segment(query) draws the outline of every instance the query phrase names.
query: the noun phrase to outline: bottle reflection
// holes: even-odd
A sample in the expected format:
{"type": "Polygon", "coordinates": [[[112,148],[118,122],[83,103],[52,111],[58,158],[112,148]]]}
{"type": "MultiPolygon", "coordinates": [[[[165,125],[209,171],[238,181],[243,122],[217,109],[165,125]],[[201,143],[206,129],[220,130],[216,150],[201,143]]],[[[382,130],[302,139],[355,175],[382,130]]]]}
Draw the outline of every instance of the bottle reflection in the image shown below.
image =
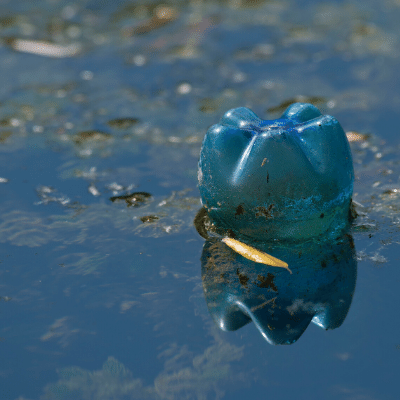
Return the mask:
{"type": "MultiPolygon", "coordinates": [[[[237,253],[216,237],[208,237],[204,245],[201,260],[203,288],[209,311],[217,325],[224,331],[234,331],[252,321],[266,340],[272,344],[291,344],[298,340],[311,321],[325,329],[333,329],[339,327],[344,321],[350,307],[356,284],[357,266],[356,256],[352,236],[345,234],[335,240],[308,241],[290,244],[257,242],[249,244],[288,263],[293,274],[284,269],[254,262],[237,253]]],[[[205,230],[199,230],[199,224],[195,224],[199,231],[204,234],[205,230]]]]}

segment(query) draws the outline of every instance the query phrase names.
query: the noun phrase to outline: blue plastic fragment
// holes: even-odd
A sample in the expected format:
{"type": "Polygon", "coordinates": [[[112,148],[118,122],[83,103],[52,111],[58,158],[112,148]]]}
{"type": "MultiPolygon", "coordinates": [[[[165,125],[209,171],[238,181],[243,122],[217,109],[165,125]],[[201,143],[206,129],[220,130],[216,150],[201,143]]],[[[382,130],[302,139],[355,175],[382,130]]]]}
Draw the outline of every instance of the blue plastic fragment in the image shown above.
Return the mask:
{"type": "Polygon", "coordinates": [[[204,139],[200,156],[198,176],[202,202],[214,224],[224,229],[229,230],[239,237],[247,237],[259,240],[301,240],[324,234],[338,235],[348,224],[354,176],[351,152],[345,133],[337,120],[329,115],[321,115],[319,110],[311,104],[295,103],[290,106],[278,120],[262,120],[250,110],[242,107],[228,111],[217,124],[209,129],[204,139]]]}

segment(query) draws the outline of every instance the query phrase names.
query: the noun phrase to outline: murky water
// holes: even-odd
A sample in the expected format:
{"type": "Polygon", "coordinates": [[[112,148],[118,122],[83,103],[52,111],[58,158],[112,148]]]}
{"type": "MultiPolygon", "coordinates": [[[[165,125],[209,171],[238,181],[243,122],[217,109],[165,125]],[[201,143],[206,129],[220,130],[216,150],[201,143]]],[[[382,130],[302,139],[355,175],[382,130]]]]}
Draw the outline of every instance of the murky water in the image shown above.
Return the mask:
{"type": "MultiPolygon", "coordinates": [[[[310,1],[113,1],[2,1],[0,5],[0,321],[0,398],[5,400],[80,399],[239,399],[248,398],[397,399],[400,354],[399,275],[400,146],[397,124],[400,102],[398,77],[400,1],[394,0],[316,2],[310,1]],[[208,296],[204,297],[201,258],[210,246],[196,231],[193,221],[200,207],[197,185],[197,163],[201,143],[207,128],[231,107],[248,106],[263,118],[275,118],[293,101],[311,102],[340,121],[346,132],[356,132],[351,143],[356,177],[354,198],[359,215],[350,231],[355,245],[356,281],[348,313],[340,327],[327,331],[311,323],[292,346],[268,345],[253,322],[235,331],[225,332],[215,326],[208,296]]],[[[273,294],[274,288],[265,270],[257,287],[273,294]]]]}

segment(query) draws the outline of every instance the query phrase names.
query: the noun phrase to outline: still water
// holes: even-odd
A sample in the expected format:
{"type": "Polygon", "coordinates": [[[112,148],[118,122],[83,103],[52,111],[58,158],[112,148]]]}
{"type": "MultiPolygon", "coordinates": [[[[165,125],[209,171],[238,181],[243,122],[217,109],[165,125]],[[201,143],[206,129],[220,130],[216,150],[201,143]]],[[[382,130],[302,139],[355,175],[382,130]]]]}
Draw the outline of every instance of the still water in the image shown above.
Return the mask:
{"type": "MultiPolygon", "coordinates": [[[[0,7],[0,400],[85,399],[241,399],[246,398],[369,399],[398,399],[400,362],[399,274],[400,150],[397,125],[400,106],[399,63],[400,1],[320,1],[129,1],[3,1],[0,7]],[[201,207],[197,185],[197,163],[202,140],[208,127],[231,107],[247,106],[263,118],[276,118],[294,101],[310,102],[338,119],[350,137],[356,177],[354,195],[358,216],[347,236],[338,244],[332,244],[330,261],[338,251],[345,264],[331,262],[318,280],[308,267],[297,268],[290,293],[308,293],[311,302],[336,310],[338,316],[312,322],[307,314],[290,345],[271,345],[261,333],[272,323],[260,320],[256,303],[252,304],[254,321],[245,318],[225,332],[213,321],[229,324],[229,292],[247,296],[242,283],[273,298],[277,288],[284,287],[290,274],[265,267],[242,276],[229,266],[231,253],[224,257],[216,244],[199,236],[192,221],[201,207]],[[213,252],[217,251],[227,282],[206,270],[213,252]],[[338,306],[337,295],[347,298],[343,309],[338,306]],[[325,279],[330,284],[316,286],[325,279]]],[[[317,248],[305,249],[310,260],[322,260],[323,254],[317,248]]]]}

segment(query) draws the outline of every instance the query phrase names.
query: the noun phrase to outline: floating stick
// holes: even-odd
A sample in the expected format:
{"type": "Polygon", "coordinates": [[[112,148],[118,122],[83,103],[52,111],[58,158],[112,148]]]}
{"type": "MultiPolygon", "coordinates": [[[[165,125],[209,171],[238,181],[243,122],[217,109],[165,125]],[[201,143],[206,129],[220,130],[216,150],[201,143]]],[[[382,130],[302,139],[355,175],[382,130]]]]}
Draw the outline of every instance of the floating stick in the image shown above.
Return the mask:
{"type": "Polygon", "coordinates": [[[292,274],[291,270],[289,268],[287,263],[259,250],[235,239],[225,237],[222,240],[225,244],[244,257],[252,261],[276,267],[280,267],[286,269],[292,274]]]}

